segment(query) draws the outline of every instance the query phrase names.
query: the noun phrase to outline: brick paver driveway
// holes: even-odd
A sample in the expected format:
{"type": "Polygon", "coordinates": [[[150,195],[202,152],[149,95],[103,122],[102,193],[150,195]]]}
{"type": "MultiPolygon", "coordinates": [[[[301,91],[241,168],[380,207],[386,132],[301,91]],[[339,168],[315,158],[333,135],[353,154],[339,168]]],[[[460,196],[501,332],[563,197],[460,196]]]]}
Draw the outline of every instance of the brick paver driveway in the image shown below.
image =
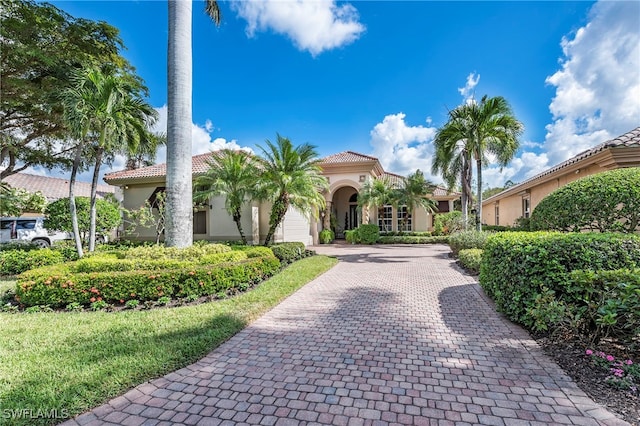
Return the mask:
{"type": "Polygon", "coordinates": [[[344,246],[319,246],[317,251],[338,256],[341,262],[195,364],[145,384],[67,423],[72,424],[252,424],[256,425],[321,424],[351,425],[368,424],[477,424],[500,425],[542,424],[625,424],[583,394],[558,366],[549,360],[524,331],[498,316],[472,277],[461,273],[448,256],[448,246],[344,246]]]}

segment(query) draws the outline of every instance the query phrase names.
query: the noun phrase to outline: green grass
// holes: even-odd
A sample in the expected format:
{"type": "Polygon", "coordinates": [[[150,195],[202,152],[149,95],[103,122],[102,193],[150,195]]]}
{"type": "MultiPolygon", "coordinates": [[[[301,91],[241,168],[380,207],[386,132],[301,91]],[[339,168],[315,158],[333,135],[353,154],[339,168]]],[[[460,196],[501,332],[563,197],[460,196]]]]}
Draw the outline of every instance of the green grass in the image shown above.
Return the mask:
{"type": "Polygon", "coordinates": [[[7,419],[7,410],[56,411],[72,416],[85,411],[110,399],[147,380],[157,377],[195,362],[306,283],[335,265],[336,259],[324,256],[313,256],[294,263],[279,274],[250,291],[226,300],[192,306],[141,311],[58,313],[0,314],[0,423],[13,424],[50,424],[53,420],[41,419],[7,419]]]}
{"type": "Polygon", "coordinates": [[[8,276],[0,276],[0,296],[2,296],[7,290],[16,288],[15,287],[16,281],[14,277],[8,276]]]}

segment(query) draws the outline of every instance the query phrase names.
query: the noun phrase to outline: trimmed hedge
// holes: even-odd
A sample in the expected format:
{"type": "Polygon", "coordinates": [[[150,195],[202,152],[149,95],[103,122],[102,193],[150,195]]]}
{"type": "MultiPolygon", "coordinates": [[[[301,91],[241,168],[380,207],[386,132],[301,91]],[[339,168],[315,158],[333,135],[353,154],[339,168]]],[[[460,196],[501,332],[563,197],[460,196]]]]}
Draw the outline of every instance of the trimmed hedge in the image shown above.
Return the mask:
{"type": "Polygon", "coordinates": [[[380,232],[378,226],[374,224],[362,224],[356,229],[358,242],[364,244],[375,244],[379,240],[380,236],[380,232]]]}
{"type": "Polygon", "coordinates": [[[378,244],[447,244],[449,241],[449,236],[381,236],[378,240],[378,244]]]}
{"type": "Polygon", "coordinates": [[[203,256],[220,253],[231,252],[232,248],[223,244],[195,244],[189,247],[182,248],[159,246],[140,246],[131,248],[124,250],[115,251],[116,255],[122,259],[128,258],[137,259],[168,259],[187,260],[196,259],[203,256]]]}
{"type": "Polygon", "coordinates": [[[640,230],[640,167],[631,168],[608,171],[585,177],[570,183],[556,190],[547,196],[537,205],[532,214],[530,224],[532,230],[582,231],[587,230],[603,232],[624,232],[631,233],[640,230]]]}
{"type": "Polygon", "coordinates": [[[482,231],[469,230],[467,231],[459,231],[450,235],[449,238],[449,244],[452,250],[453,254],[457,256],[460,250],[469,249],[483,249],[487,240],[491,233],[482,231]]]}
{"type": "Polygon", "coordinates": [[[417,231],[382,231],[381,233],[380,231],[380,236],[410,236],[425,237],[432,236],[432,232],[430,231],[419,232],[417,231]]]}
{"type": "Polygon", "coordinates": [[[460,264],[467,270],[475,274],[479,274],[482,257],[483,249],[472,248],[470,249],[463,249],[458,252],[459,260],[460,264]]]}
{"type": "Polygon", "coordinates": [[[540,295],[555,294],[559,296],[565,294],[571,273],[576,270],[589,270],[593,271],[640,267],[640,236],[632,235],[597,233],[521,232],[504,232],[494,234],[489,238],[485,246],[480,271],[480,284],[490,297],[495,301],[497,308],[512,320],[532,328],[535,322],[530,310],[540,305],[540,295]]]}
{"type": "Polygon", "coordinates": [[[269,247],[273,253],[282,263],[287,264],[304,257],[307,255],[306,250],[304,243],[300,242],[287,242],[283,243],[278,243],[269,247]]]}
{"type": "Polygon", "coordinates": [[[15,250],[0,251],[0,275],[15,275],[23,272],[27,270],[43,266],[53,265],[61,263],[65,261],[63,254],[57,251],[49,249],[27,250],[15,250]]]}
{"type": "Polygon", "coordinates": [[[96,301],[104,301],[108,303],[124,303],[128,300],[149,301],[165,296],[174,297],[211,295],[241,291],[258,282],[272,275],[280,269],[280,262],[273,256],[258,258],[253,258],[235,263],[228,263],[209,266],[201,265],[192,268],[152,271],[135,270],[131,271],[75,273],[69,265],[58,265],[31,270],[24,273],[19,277],[16,289],[16,300],[25,306],[46,305],[53,307],[61,307],[73,302],[87,305],[96,301]]]}

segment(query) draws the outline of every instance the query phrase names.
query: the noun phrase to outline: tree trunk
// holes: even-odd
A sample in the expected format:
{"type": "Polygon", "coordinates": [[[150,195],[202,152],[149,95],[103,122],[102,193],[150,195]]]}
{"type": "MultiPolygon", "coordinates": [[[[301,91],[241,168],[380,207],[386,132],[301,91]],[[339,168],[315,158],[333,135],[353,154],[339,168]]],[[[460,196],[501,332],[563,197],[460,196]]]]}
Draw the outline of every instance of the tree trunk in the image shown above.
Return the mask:
{"type": "Polygon", "coordinates": [[[96,212],[97,192],[97,188],[99,173],[101,165],[103,153],[103,149],[99,147],[97,150],[96,155],[93,177],[92,178],[91,194],[90,205],[90,219],[89,240],[89,244],[88,251],[91,252],[95,251],[96,233],[96,212]]]}
{"type": "Polygon", "coordinates": [[[264,246],[269,246],[274,235],[277,227],[282,221],[284,218],[288,209],[289,202],[287,195],[280,197],[275,201],[271,212],[268,232],[265,238],[264,246]]]}
{"type": "Polygon", "coordinates": [[[79,259],[83,257],[83,251],[82,242],[79,230],[78,220],[74,192],[74,188],[77,171],[81,162],[82,150],[82,145],[80,143],[76,149],[76,153],[73,164],[69,185],[69,195],[70,211],[72,222],[72,226],[75,244],[79,259]]]}
{"type": "Polygon", "coordinates": [[[469,206],[472,202],[472,188],[471,184],[472,176],[472,166],[469,161],[465,160],[465,164],[463,170],[463,177],[462,182],[463,190],[463,194],[466,195],[466,202],[465,207],[466,211],[462,215],[467,218],[464,223],[464,229],[466,230],[468,227],[468,214],[469,206]]]}
{"type": "Polygon", "coordinates": [[[475,217],[476,223],[476,231],[482,231],[482,225],[481,223],[482,213],[482,161],[479,157],[476,161],[477,165],[477,176],[478,174],[477,183],[477,198],[476,219],[475,217]]]}
{"type": "Polygon", "coordinates": [[[236,224],[238,230],[241,237],[242,243],[247,246],[247,241],[242,227],[241,220],[241,215],[239,210],[233,213],[233,219],[236,224]]]}
{"type": "Polygon", "coordinates": [[[192,118],[192,51],[191,40],[192,0],[168,0],[169,14],[168,67],[168,114],[167,135],[166,220],[165,242],[166,246],[183,247],[191,246],[193,242],[192,162],[191,156],[192,144],[191,134],[192,118]]]}
{"type": "Polygon", "coordinates": [[[463,168],[461,175],[462,194],[461,197],[461,206],[463,225],[463,229],[467,231],[468,223],[468,194],[466,184],[466,170],[463,168]]]}

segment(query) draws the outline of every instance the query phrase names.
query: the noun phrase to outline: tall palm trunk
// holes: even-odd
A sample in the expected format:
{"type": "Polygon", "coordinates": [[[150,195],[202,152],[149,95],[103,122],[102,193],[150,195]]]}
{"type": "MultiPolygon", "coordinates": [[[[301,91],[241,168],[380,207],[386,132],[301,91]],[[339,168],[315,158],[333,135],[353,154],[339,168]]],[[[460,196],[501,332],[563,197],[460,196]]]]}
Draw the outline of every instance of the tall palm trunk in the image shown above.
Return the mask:
{"type": "Polygon", "coordinates": [[[246,237],[244,233],[241,221],[241,212],[239,208],[238,210],[234,211],[232,215],[233,220],[236,224],[238,231],[241,237],[241,240],[244,245],[248,244],[247,243],[246,237]]]}
{"type": "Polygon", "coordinates": [[[477,169],[477,198],[476,219],[475,217],[476,225],[476,231],[482,231],[482,226],[481,222],[482,214],[482,162],[481,158],[476,159],[477,169]]]}
{"type": "Polygon", "coordinates": [[[72,222],[72,226],[77,253],[79,258],[83,258],[83,251],[82,242],[79,230],[78,219],[74,192],[74,188],[76,179],[77,171],[81,162],[83,145],[80,143],[76,149],[76,154],[74,158],[71,174],[69,185],[69,197],[70,211],[72,222]]]}
{"type": "Polygon", "coordinates": [[[165,242],[167,246],[184,247],[192,246],[193,240],[193,229],[191,135],[192,111],[192,51],[191,40],[192,0],[168,0],[169,17],[168,64],[168,114],[167,137],[167,176],[166,180],[167,210],[165,242]]]}
{"type": "Polygon", "coordinates": [[[288,195],[284,194],[275,201],[272,210],[269,223],[269,229],[267,234],[265,238],[264,246],[270,246],[276,229],[279,223],[281,223],[285,216],[289,206],[289,202],[288,195]]]}
{"type": "Polygon", "coordinates": [[[97,214],[96,210],[97,194],[97,187],[99,174],[104,150],[100,145],[97,149],[91,188],[90,203],[90,218],[89,241],[88,251],[91,252],[95,251],[96,233],[96,218],[97,214]]]}

